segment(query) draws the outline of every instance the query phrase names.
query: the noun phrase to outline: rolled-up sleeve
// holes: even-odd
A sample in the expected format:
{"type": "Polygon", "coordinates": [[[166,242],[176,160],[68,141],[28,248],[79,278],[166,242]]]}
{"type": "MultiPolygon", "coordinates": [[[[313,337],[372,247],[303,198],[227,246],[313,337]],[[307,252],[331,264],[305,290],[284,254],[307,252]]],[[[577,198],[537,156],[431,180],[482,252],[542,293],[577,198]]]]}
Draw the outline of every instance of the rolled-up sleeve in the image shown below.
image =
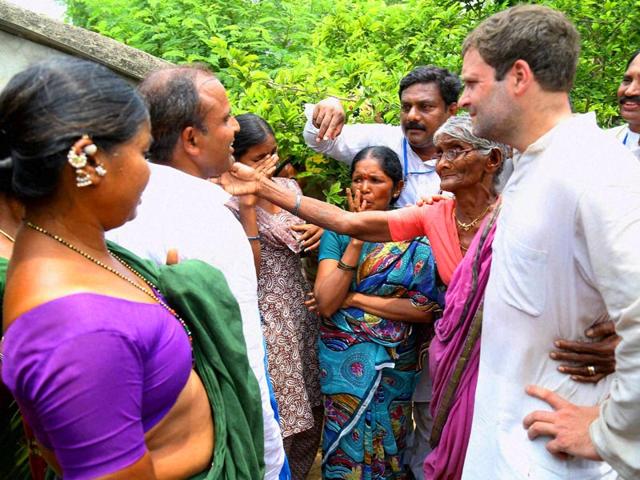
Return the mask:
{"type": "Polygon", "coordinates": [[[371,146],[387,146],[393,149],[394,143],[399,143],[399,139],[402,135],[399,127],[382,124],[350,124],[344,126],[340,135],[332,140],[328,139],[318,141],[317,137],[319,129],[314,126],[312,120],[315,105],[306,103],[305,108],[306,123],[303,132],[303,137],[308,147],[315,151],[326,155],[339,161],[350,165],[355,155],[364,148],[371,146]]]}

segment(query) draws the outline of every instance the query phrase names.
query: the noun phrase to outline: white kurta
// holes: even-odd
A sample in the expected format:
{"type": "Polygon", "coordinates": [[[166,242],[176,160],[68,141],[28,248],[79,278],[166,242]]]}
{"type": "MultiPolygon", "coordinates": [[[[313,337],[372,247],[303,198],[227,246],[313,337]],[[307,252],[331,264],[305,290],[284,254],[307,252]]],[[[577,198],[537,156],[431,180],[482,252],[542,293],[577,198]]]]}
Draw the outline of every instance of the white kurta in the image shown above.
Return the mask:
{"type": "Polygon", "coordinates": [[[257,281],[251,248],[243,229],[232,213],[225,205],[229,198],[228,194],[218,186],[170,167],[150,164],[151,176],[138,207],[136,218],[117,229],[107,233],[108,238],[144,258],[149,258],[160,264],[165,264],[168,249],[176,248],[181,259],[199,259],[217,268],[223,273],[240,308],[249,363],[259,383],[262,399],[265,447],[265,479],[278,479],[284,460],[284,453],[280,429],[271,405],[264,360],[265,356],[264,342],[257,302],[257,281]]]}
{"type": "Polygon", "coordinates": [[[503,206],[493,247],[492,269],[485,296],[480,366],[471,436],[463,476],[467,480],[506,479],[581,479],[616,478],[607,463],[575,459],[567,461],[558,460],[545,450],[546,437],[530,441],[522,424],[524,417],[534,410],[551,410],[547,404],[526,395],[524,388],[531,383],[543,386],[580,405],[594,405],[603,402],[611,385],[612,398],[606,402],[605,416],[594,425],[599,433],[594,436],[601,454],[619,470],[625,468],[625,461],[639,464],[640,454],[640,303],[640,164],[622,145],[597,127],[594,114],[567,118],[529,147],[515,163],[515,169],[503,193],[503,206]],[[623,339],[616,353],[618,372],[595,385],[576,383],[568,376],[557,371],[558,363],[548,358],[555,339],[584,339],[584,329],[607,316],[616,321],[616,328],[623,339]],[[613,462],[615,454],[626,456],[624,461],[613,462]],[[620,429],[618,436],[611,432],[612,426],[620,429]]]}
{"type": "Polygon", "coordinates": [[[340,135],[335,140],[323,140],[318,142],[316,138],[318,130],[311,121],[314,105],[307,104],[305,111],[307,121],[303,133],[306,144],[314,150],[344,163],[350,165],[355,155],[364,148],[371,146],[387,146],[398,155],[406,178],[404,187],[396,203],[398,207],[414,204],[420,198],[437,194],[440,190],[440,179],[436,172],[433,165],[427,166],[422,160],[411,148],[407,141],[406,148],[407,167],[405,170],[403,147],[405,137],[400,126],[396,126],[381,124],[349,124],[344,126],[340,135]]]}

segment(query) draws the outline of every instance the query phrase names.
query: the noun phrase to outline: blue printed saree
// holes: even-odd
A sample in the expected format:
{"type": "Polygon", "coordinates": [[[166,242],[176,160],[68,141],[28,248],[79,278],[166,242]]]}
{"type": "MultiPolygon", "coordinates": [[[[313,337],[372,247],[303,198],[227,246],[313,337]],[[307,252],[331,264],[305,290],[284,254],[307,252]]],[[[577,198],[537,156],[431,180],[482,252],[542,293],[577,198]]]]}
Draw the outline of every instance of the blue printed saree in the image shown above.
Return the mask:
{"type": "MultiPolygon", "coordinates": [[[[325,420],[323,436],[323,479],[403,479],[409,477],[402,458],[406,445],[406,436],[411,416],[411,399],[415,386],[418,346],[417,334],[411,323],[388,320],[356,308],[342,308],[330,318],[324,319],[320,329],[319,354],[321,377],[321,389],[325,399],[325,420]]],[[[424,237],[410,242],[365,243],[351,290],[369,295],[409,298],[416,308],[427,310],[440,309],[434,301],[439,298],[434,261],[429,243],[424,237]]]]}

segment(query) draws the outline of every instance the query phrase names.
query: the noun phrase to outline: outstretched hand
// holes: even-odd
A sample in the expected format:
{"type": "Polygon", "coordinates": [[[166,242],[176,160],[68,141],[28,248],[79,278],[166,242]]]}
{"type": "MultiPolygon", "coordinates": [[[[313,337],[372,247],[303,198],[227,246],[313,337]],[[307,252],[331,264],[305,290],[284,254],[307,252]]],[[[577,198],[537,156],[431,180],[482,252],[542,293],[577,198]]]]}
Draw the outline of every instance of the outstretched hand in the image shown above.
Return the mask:
{"type": "Polygon", "coordinates": [[[598,454],[591,440],[589,433],[589,425],[599,417],[599,406],[586,407],[574,405],[554,392],[538,386],[531,385],[526,388],[526,394],[544,401],[552,407],[555,411],[535,411],[526,416],[523,422],[524,427],[527,431],[529,439],[533,440],[540,436],[547,436],[552,438],[546,445],[546,449],[552,454],[564,459],[574,456],[597,461],[602,460],[598,454]]]}
{"type": "Polygon", "coordinates": [[[262,175],[252,168],[239,162],[235,162],[228,171],[217,177],[211,179],[212,182],[218,184],[228,193],[235,196],[251,194],[257,194],[259,190],[262,175]]]}

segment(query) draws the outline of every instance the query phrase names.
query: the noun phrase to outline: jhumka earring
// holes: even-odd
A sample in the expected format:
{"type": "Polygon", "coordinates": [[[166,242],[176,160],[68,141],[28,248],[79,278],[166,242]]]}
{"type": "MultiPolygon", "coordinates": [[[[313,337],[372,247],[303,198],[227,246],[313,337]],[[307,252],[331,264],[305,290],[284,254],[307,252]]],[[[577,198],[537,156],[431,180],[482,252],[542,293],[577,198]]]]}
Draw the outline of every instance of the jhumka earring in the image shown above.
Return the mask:
{"type": "MultiPolygon", "coordinates": [[[[72,167],[76,169],[76,185],[80,188],[89,186],[93,184],[93,182],[90,176],[84,169],[87,166],[88,160],[87,156],[94,155],[97,151],[97,147],[94,143],[87,145],[83,148],[81,153],[77,154],[75,147],[71,147],[67,156],[68,162],[72,167]]],[[[101,163],[95,167],[96,174],[101,177],[106,176],[107,171],[101,163]]]]}

